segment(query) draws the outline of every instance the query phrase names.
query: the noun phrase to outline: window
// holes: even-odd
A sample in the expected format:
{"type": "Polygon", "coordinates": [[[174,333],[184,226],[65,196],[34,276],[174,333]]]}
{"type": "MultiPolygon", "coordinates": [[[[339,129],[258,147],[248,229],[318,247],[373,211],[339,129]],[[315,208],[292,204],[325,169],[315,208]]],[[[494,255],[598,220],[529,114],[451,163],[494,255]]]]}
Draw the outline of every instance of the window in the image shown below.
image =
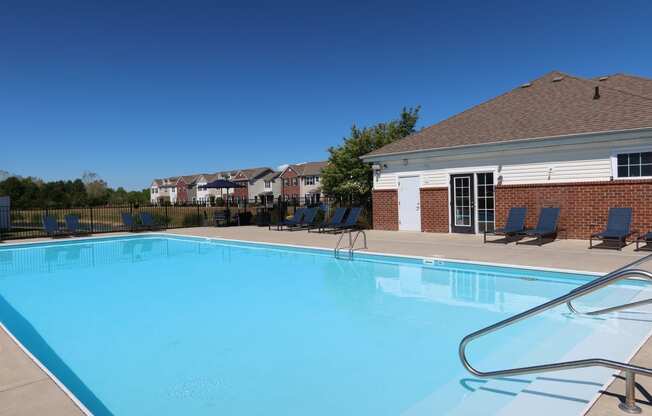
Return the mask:
{"type": "Polygon", "coordinates": [[[296,186],[297,184],[298,186],[298,178],[294,177],[296,178],[292,178],[292,185],[296,186]]]}
{"type": "Polygon", "coordinates": [[[638,177],[643,177],[652,176],[652,152],[636,152],[634,153],[628,153],[618,154],[616,159],[617,165],[617,177],[621,178],[638,177]]]}
{"type": "Polygon", "coordinates": [[[494,230],[495,203],[494,192],[494,184],[493,173],[478,173],[477,177],[478,225],[480,232],[488,231],[490,232],[494,230]]]}
{"type": "Polygon", "coordinates": [[[285,179],[283,180],[284,186],[290,186],[290,179],[285,179]]]}
{"type": "Polygon", "coordinates": [[[268,180],[264,181],[264,187],[267,188],[271,188],[271,181],[266,181],[268,180]]]}
{"type": "Polygon", "coordinates": [[[305,184],[308,185],[314,185],[316,183],[315,178],[315,176],[306,176],[305,179],[305,184]]]}

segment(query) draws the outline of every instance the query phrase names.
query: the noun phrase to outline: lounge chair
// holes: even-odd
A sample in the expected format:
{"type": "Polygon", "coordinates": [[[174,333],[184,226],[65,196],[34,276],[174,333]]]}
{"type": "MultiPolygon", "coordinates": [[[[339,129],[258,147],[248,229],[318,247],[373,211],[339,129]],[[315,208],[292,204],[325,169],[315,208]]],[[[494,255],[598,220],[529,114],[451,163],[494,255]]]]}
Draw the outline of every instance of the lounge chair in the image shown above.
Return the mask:
{"type": "MultiPolygon", "coordinates": [[[[336,209],[332,216],[328,219],[324,219],[323,223],[316,228],[318,229],[314,232],[324,232],[328,230],[336,227],[342,225],[344,217],[347,211],[347,208],[341,207],[336,209]]],[[[313,229],[308,231],[313,232],[313,229]]]]}
{"type": "Polygon", "coordinates": [[[122,214],[121,212],[122,221],[125,227],[128,228],[128,231],[139,231],[143,228],[135,222],[134,218],[130,213],[124,212],[122,214]]]}
{"type": "Polygon", "coordinates": [[[43,228],[47,235],[54,238],[55,237],[68,236],[69,234],[68,232],[59,228],[58,220],[51,216],[47,215],[43,217],[43,228]]]}
{"type": "Polygon", "coordinates": [[[333,227],[332,232],[343,231],[358,228],[358,221],[363,208],[359,207],[352,207],[349,211],[349,213],[345,220],[341,224],[337,226],[333,227]]]}
{"type": "Polygon", "coordinates": [[[638,235],[638,236],[635,241],[636,243],[636,251],[643,250],[650,250],[650,247],[652,247],[652,231],[648,231],[647,233],[638,235]],[[640,247],[641,244],[644,244],[643,248],[640,247]]]}
{"type": "Polygon", "coordinates": [[[593,239],[601,240],[606,243],[608,241],[613,241],[617,242],[617,249],[620,250],[626,245],[626,240],[633,232],[630,230],[632,217],[632,208],[610,208],[609,211],[606,229],[601,232],[590,235],[590,244],[589,249],[593,248],[593,239]]]}
{"type": "Polygon", "coordinates": [[[285,227],[296,226],[301,224],[306,208],[298,208],[294,213],[293,217],[289,219],[285,219],[277,223],[277,230],[281,230],[285,227]]]}
{"type": "Polygon", "coordinates": [[[79,216],[71,214],[64,216],[67,231],[72,235],[90,234],[90,231],[81,229],[79,220],[79,216]]]}
{"type": "Polygon", "coordinates": [[[554,236],[556,235],[560,211],[560,208],[541,208],[537,225],[534,229],[526,230],[521,233],[523,236],[536,238],[536,242],[541,246],[545,237],[554,236]]]}
{"type": "Polygon", "coordinates": [[[293,231],[307,229],[314,227],[314,223],[317,216],[319,210],[316,206],[312,208],[307,208],[305,209],[303,217],[299,223],[294,225],[288,225],[286,230],[293,231]]]}
{"type": "Polygon", "coordinates": [[[153,217],[151,213],[147,212],[141,212],[140,214],[141,224],[142,222],[142,227],[147,229],[152,230],[161,228],[161,226],[157,224],[153,217]]]}
{"type": "Polygon", "coordinates": [[[517,235],[525,231],[525,220],[527,212],[527,208],[523,207],[512,207],[509,211],[507,220],[505,226],[501,228],[496,228],[493,232],[485,231],[484,234],[484,243],[487,243],[487,235],[504,236],[504,241],[506,245],[509,241],[509,238],[517,235]]]}

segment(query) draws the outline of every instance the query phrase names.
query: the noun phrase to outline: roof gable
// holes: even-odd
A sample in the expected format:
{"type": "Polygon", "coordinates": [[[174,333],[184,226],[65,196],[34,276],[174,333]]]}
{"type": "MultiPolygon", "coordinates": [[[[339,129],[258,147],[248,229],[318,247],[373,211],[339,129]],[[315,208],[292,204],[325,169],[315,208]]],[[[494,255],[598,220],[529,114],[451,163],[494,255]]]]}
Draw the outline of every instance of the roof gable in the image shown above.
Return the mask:
{"type": "MultiPolygon", "coordinates": [[[[614,82],[584,79],[557,72],[552,72],[540,78],[460,113],[400,140],[373,151],[364,157],[425,150],[494,143],[515,140],[652,127],[652,98],[630,92],[635,81],[623,78],[614,82]],[[617,83],[621,86],[628,85],[628,91],[609,86],[617,83]],[[599,87],[599,99],[594,99],[595,87],[599,87]]],[[[642,79],[639,85],[650,85],[651,80],[642,79]]]]}

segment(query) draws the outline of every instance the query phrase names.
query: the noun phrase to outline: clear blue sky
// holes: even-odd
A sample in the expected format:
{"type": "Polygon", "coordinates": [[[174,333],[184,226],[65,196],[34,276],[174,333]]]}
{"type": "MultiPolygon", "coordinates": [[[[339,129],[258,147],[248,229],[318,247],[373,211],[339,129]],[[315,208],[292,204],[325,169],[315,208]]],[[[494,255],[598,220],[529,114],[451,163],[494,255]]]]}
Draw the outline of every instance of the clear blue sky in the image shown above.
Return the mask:
{"type": "Polygon", "coordinates": [[[145,188],[154,177],[325,159],[328,147],[340,143],[352,124],[366,125],[395,117],[403,106],[422,105],[420,127],[427,126],[554,69],[582,76],[596,76],[620,71],[652,78],[652,1],[555,2],[413,2],[396,0],[391,2],[298,2],[138,1],[11,1],[4,1],[0,15],[0,169],[50,180],[79,177],[84,170],[96,171],[114,187],[145,188]]]}

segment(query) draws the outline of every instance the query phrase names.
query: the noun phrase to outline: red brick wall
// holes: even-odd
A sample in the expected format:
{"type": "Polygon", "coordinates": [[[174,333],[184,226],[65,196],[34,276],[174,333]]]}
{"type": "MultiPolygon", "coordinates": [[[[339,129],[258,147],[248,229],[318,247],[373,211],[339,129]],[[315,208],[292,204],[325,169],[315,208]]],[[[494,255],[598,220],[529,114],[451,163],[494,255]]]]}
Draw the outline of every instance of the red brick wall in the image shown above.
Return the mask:
{"type": "Polygon", "coordinates": [[[528,208],[527,225],[531,227],[536,225],[539,209],[543,207],[561,207],[559,225],[561,238],[588,238],[591,234],[602,230],[606,224],[608,209],[612,207],[632,207],[633,213],[632,230],[645,231],[652,230],[652,181],[648,180],[620,181],[556,184],[502,185],[496,187],[496,227],[504,225],[509,208],[513,206],[524,206],[528,208]]]}
{"type": "Polygon", "coordinates": [[[445,233],[449,232],[449,211],[448,188],[445,187],[441,188],[420,188],[421,226],[423,232],[441,232],[445,233]]]}
{"type": "Polygon", "coordinates": [[[298,175],[295,171],[291,169],[287,169],[280,177],[282,181],[282,195],[289,198],[294,196],[301,197],[300,192],[300,187],[298,175]],[[286,179],[290,180],[290,185],[285,185],[285,181],[286,179]],[[298,181],[296,185],[292,185],[294,180],[298,181]]]}
{"type": "Polygon", "coordinates": [[[374,229],[385,230],[398,230],[398,194],[397,190],[374,190],[372,195],[373,211],[373,225],[374,229]]]}
{"type": "Polygon", "coordinates": [[[180,179],[177,181],[176,188],[176,203],[178,204],[182,204],[188,202],[188,192],[187,185],[184,180],[180,179]]]}

